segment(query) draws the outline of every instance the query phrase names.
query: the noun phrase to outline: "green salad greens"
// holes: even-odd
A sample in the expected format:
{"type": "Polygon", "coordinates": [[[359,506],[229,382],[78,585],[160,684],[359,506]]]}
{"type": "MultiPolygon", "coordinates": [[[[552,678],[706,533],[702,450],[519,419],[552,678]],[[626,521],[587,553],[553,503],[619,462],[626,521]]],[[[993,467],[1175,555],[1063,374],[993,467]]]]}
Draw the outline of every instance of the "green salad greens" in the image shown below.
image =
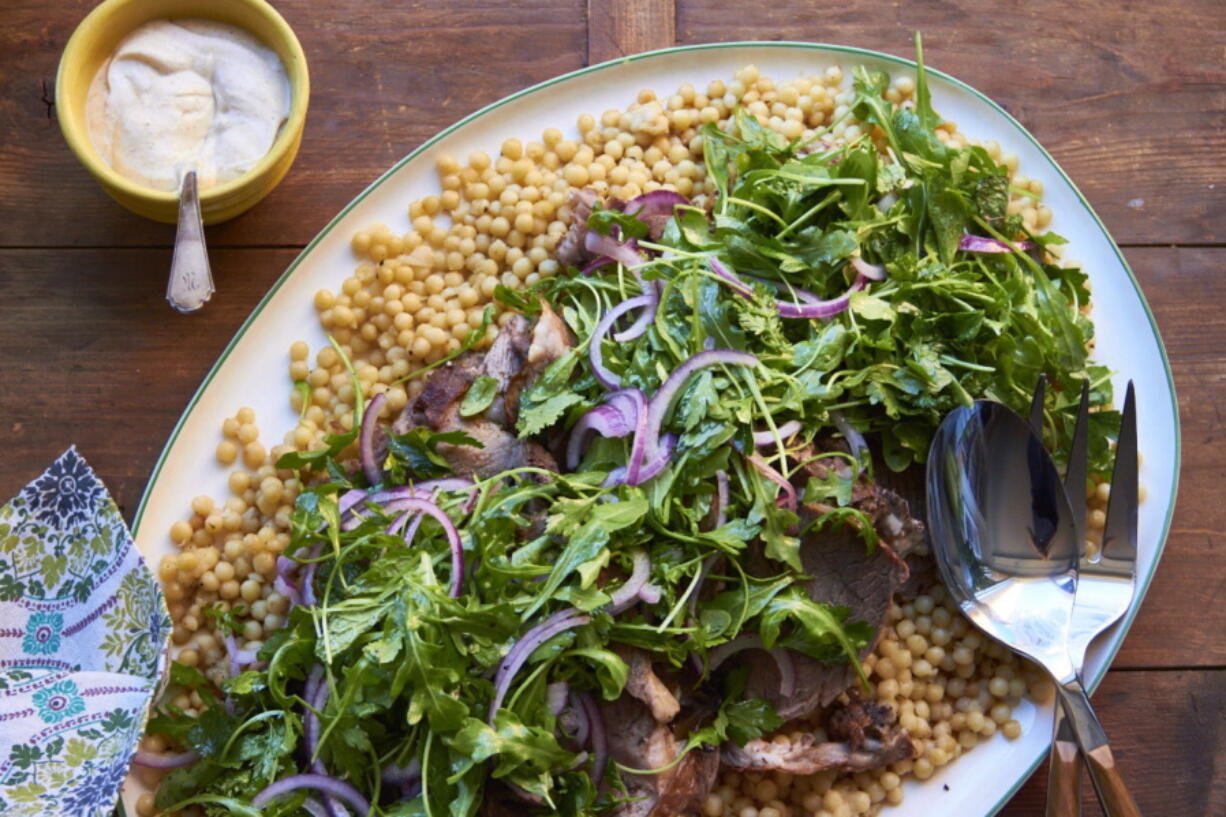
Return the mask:
{"type": "MultiPolygon", "coordinates": [[[[682,753],[761,736],[782,723],[769,702],[745,695],[745,672],[709,672],[712,651],[745,635],[832,666],[852,663],[873,638],[873,626],[805,591],[801,545],[841,526],[864,536],[864,548],[884,547],[852,497],[855,483],[871,479],[872,463],[857,438],[864,433],[882,464],[897,471],[924,461],[931,435],[947,411],[983,397],[1025,410],[1040,374],[1048,378],[1045,433],[1054,451],[1067,449],[1082,383],[1091,384],[1091,471],[1104,469],[1113,417],[1108,371],[1086,359],[1093,332],[1085,273],[1052,263],[1044,249],[1064,239],[1028,233],[1007,211],[1007,171],[979,147],[954,148],[940,141],[922,67],[913,108],[887,103],[885,73],[858,68],[852,110],[866,132],[845,145],[822,133],[807,143],[789,142],[741,110],[727,128],[704,126],[706,169],[718,192],[714,212],[670,202],[668,223],[658,231],[630,205],[594,206],[588,245],[614,247],[610,263],[586,274],[575,270],[518,292],[498,291],[504,306],[532,317],[547,306],[562,317],[577,341],[525,389],[518,401],[517,433],[559,453],[576,434],[560,471],[527,466],[468,483],[452,471],[446,451],[483,444],[461,431],[387,433],[376,485],[347,465],[357,431],[316,452],[290,454],[279,465],[315,474],[293,513],[292,559],[304,596],[244,670],[215,689],[196,671],[176,665],[172,684],[199,692],[208,706],[195,718],[164,704],[149,727],[199,755],[199,761],[170,773],[156,795],[159,808],[196,803],[212,814],[314,815],[328,798],[374,815],[471,817],[496,780],[551,814],[604,814],[626,796],[627,767],[568,733],[567,717],[585,701],[612,702],[624,694],[630,670],[623,647],[641,648],[663,667],[692,669],[711,703],[685,736],[682,753]],[[315,776],[303,786],[260,792],[297,774],[315,776]],[[818,471],[804,467],[822,456],[845,465],[818,471]],[[620,594],[639,575],[638,595],[620,594]]],[[[498,381],[482,375],[464,393],[458,416],[478,418],[498,397],[498,381]]]]}

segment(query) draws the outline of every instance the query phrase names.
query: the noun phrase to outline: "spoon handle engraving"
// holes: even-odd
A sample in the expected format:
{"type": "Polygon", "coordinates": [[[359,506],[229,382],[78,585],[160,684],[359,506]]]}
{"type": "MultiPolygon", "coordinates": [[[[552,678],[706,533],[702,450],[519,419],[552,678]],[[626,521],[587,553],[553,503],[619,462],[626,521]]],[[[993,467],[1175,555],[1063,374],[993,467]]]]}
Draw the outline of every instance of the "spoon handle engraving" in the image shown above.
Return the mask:
{"type": "Polygon", "coordinates": [[[205,243],[197,185],[196,172],[192,170],[185,174],[181,188],[177,231],[166,296],[171,306],[183,313],[196,311],[206,303],[215,291],[205,243]]]}

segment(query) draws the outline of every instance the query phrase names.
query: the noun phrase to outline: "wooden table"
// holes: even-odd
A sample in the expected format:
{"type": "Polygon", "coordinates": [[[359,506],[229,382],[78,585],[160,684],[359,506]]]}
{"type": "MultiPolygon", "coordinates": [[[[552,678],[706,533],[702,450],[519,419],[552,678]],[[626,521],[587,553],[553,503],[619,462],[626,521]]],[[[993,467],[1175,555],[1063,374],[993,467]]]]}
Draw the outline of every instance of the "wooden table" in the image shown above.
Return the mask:
{"type": "MultiPolygon", "coordinates": [[[[92,0],[5,0],[0,26],[0,496],[10,496],[71,442],[80,446],[130,516],[173,423],[223,346],[271,283],[325,222],[384,169],[442,127],[505,94],[581,66],[652,48],[708,41],[794,39],[849,44],[910,56],[912,31],[923,30],[929,63],[973,84],[1004,105],[1036,134],[1082,189],[1122,247],[1158,317],[1178,383],[1184,440],[1182,490],[1164,560],[1137,621],[1096,700],[1137,799],[1146,815],[1226,815],[1226,536],[1222,487],[1226,477],[1226,294],[1226,17],[1221,0],[1036,0],[990,11],[969,0],[863,0],[839,4],[792,0],[737,4],[700,0],[543,0],[516,6],[492,0],[402,2],[282,0],[276,4],[301,37],[312,71],[313,98],[301,154],[286,181],[252,212],[208,232],[219,293],[201,314],[185,318],[166,308],[162,293],[174,228],[141,220],[111,203],[75,161],[59,133],[51,103],[58,54],[92,0]]],[[[1002,812],[1007,815],[1042,814],[1043,771],[1002,812]]]]}

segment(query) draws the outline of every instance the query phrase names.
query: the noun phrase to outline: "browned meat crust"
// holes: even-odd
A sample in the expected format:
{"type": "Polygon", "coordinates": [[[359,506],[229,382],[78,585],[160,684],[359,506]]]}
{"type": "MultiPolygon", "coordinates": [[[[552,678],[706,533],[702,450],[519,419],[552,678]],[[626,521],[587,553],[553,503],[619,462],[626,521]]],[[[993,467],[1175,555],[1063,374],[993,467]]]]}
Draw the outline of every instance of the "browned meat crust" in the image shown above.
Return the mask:
{"type": "Polygon", "coordinates": [[[593,207],[599,200],[598,192],[590,188],[584,188],[580,190],[570,190],[568,201],[571,211],[570,224],[567,232],[559,243],[555,254],[557,259],[563,263],[572,266],[581,266],[592,257],[586,249],[584,240],[587,232],[587,223],[593,207]]]}
{"type": "Polygon", "coordinates": [[[721,758],[725,766],[740,771],[782,771],[794,774],[811,774],[821,771],[860,772],[883,767],[913,757],[914,749],[906,730],[896,725],[892,708],[851,698],[847,703],[831,712],[827,719],[827,728],[832,740],[820,742],[811,734],[785,744],[759,739],[749,741],[743,748],[730,743],[723,748],[721,758]]]}

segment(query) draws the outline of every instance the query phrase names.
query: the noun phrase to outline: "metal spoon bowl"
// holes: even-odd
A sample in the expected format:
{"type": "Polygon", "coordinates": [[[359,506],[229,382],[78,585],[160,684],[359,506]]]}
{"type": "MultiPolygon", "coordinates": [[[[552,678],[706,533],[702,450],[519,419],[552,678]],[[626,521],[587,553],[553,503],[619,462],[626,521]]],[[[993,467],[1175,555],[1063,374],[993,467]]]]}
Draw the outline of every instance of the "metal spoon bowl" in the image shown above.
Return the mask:
{"type": "Polygon", "coordinates": [[[1069,653],[1070,627],[1077,589],[1079,544],[1073,512],[1054,463],[1027,422],[1003,404],[979,400],[970,407],[957,409],[944,420],[933,440],[927,467],[928,520],[935,557],[948,590],[966,615],[984,632],[1041,666],[1052,676],[1107,817],[1140,817],[1116,767],[1106,737],[1081,684],[1069,653]]]}

